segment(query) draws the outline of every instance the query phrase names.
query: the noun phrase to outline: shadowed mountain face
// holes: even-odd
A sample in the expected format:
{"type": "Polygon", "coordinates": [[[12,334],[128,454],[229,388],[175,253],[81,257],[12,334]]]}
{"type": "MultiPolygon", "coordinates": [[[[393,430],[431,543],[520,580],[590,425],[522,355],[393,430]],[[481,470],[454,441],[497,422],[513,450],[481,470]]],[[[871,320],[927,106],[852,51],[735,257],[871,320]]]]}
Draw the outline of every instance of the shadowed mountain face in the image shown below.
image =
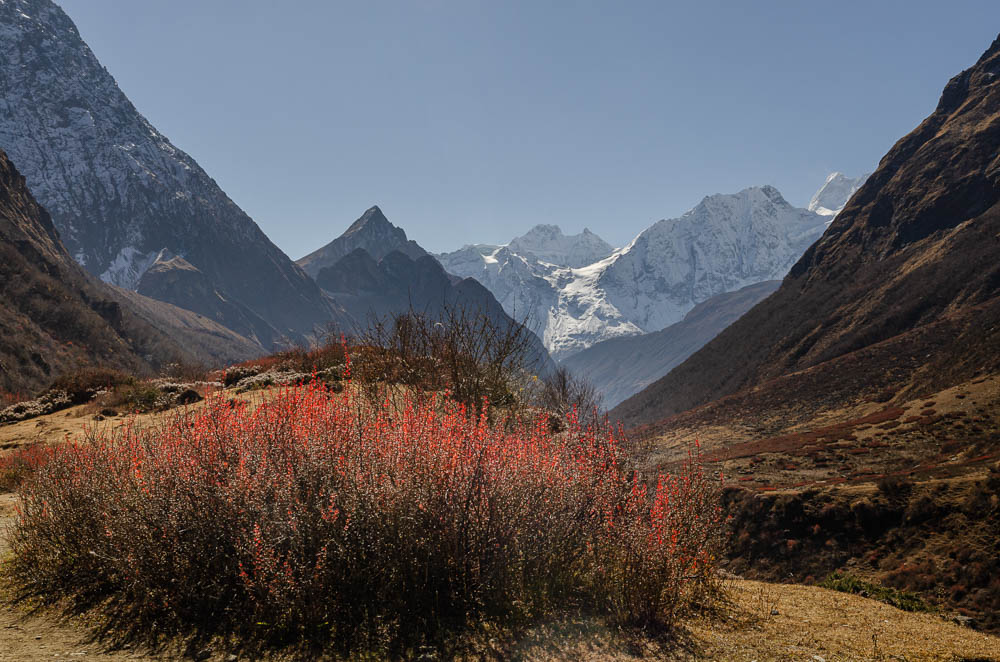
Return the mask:
{"type": "Polygon", "coordinates": [[[875,385],[898,398],[944,388],[978,373],[1000,369],[1000,156],[1000,38],[973,67],[953,78],[946,86],[936,109],[923,123],[896,144],[823,235],[794,266],[777,293],[764,301],[673,371],[611,412],[631,425],[653,422],[749,387],[762,394],[780,376],[783,389],[803,401],[834,402],[855,398],[875,385]],[[809,381],[834,360],[841,369],[825,371],[823,381],[809,381]],[[878,373],[864,377],[872,366],[878,366],[878,373]]]}
{"type": "Polygon", "coordinates": [[[393,251],[379,260],[362,248],[356,248],[333,265],[322,269],[317,276],[317,283],[335,299],[356,320],[364,322],[373,314],[380,318],[412,308],[417,311],[435,313],[454,298],[454,287],[448,275],[435,259],[426,255],[415,260],[399,251],[393,251]]]}
{"type": "Polygon", "coordinates": [[[679,322],[652,333],[603,341],[569,357],[561,362],[573,375],[587,380],[603,395],[605,407],[613,407],[663,376],[704,345],[751,308],[776,290],[781,281],[766,281],[717,295],[697,305],[679,322]]]}
{"type": "MultiPolygon", "coordinates": [[[[201,272],[209,288],[219,292],[235,311],[247,308],[268,326],[255,331],[265,345],[281,335],[302,339],[334,314],[313,281],[292,263],[189,156],[174,146],[140,114],[91,52],[66,14],[50,0],[8,0],[0,5],[0,144],[23,173],[35,197],[48,210],[70,254],[91,273],[112,284],[133,290],[164,248],[201,272]]],[[[193,311],[205,307],[200,290],[178,280],[179,289],[167,291],[161,278],[156,294],[193,311]]],[[[245,329],[246,318],[241,312],[232,319],[226,314],[217,320],[233,329],[245,329]]]]}
{"type": "MultiPolygon", "coordinates": [[[[447,309],[462,310],[475,314],[483,314],[501,328],[515,324],[489,290],[473,279],[459,279],[446,273],[440,263],[428,254],[415,260],[401,252],[395,250],[378,261],[362,248],[357,248],[342,259],[319,272],[317,282],[337,303],[353,321],[355,328],[360,330],[375,319],[384,320],[398,314],[412,311],[434,318],[444,317],[447,309]]],[[[531,358],[535,371],[548,374],[555,367],[540,340],[528,330],[531,358]]]]}
{"type": "Polygon", "coordinates": [[[179,256],[174,256],[164,249],[140,278],[135,290],[140,294],[185,308],[226,326],[241,335],[263,345],[269,343],[275,330],[266,321],[245,305],[229,300],[204,273],[179,256]]]}
{"type": "Polygon", "coordinates": [[[0,151],[0,390],[25,393],[45,385],[62,372],[88,364],[139,372],[170,362],[217,363],[245,358],[260,352],[260,348],[234,333],[192,313],[130,293],[124,293],[89,276],[67,253],[48,214],[31,196],[22,177],[4,153],[0,151]]]}
{"type": "MultiPolygon", "coordinates": [[[[413,241],[406,239],[405,231],[388,221],[376,205],[369,209],[341,235],[322,248],[299,261],[306,270],[316,269],[316,282],[340,310],[341,322],[349,330],[363,331],[374,319],[384,320],[398,314],[411,311],[439,318],[449,309],[484,314],[499,326],[516,324],[489,290],[472,278],[463,278],[447,273],[441,263],[413,241]]],[[[555,366],[540,339],[529,330],[532,358],[541,374],[551,372],[555,366]]]]}
{"type": "Polygon", "coordinates": [[[323,268],[330,267],[349,254],[357,249],[362,249],[377,261],[395,251],[403,254],[415,260],[429,254],[413,240],[408,240],[404,230],[391,224],[377,206],[372,206],[341,235],[323,247],[298,260],[296,263],[312,277],[316,279],[323,268]]]}

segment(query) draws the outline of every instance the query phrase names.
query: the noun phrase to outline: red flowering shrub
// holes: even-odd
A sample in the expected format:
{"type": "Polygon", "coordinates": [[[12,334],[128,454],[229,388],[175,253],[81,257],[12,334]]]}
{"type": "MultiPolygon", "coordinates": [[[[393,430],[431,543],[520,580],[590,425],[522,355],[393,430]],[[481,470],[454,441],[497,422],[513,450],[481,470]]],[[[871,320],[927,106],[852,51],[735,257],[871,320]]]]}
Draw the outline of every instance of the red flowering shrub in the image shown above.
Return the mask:
{"type": "Polygon", "coordinates": [[[204,410],[180,413],[160,429],[124,428],[117,433],[61,446],[22,488],[19,520],[12,539],[14,576],[28,593],[49,599],[70,596],[83,605],[102,604],[123,624],[159,631],[238,632],[253,639],[322,641],[357,651],[378,645],[411,646],[483,621],[522,621],[572,607],[605,613],[618,621],[670,623],[686,600],[712,583],[720,516],[715,479],[703,473],[696,459],[678,476],[664,476],[648,487],[630,468],[611,427],[585,428],[574,422],[566,433],[553,435],[546,419],[491,423],[488,416],[469,416],[462,405],[440,398],[426,398],[401,407],[373,407],[351,387],[335,394],[320,384],[284,388],[255,407],[211,396],[204,410]]]}
{"type": "Polygon", "coordinates": [[[40,466],[48,462],[54,452],[53,447],[43,444],[35,444],[0,453],[0,491],[10,491],[14,489],[40,466]]]}

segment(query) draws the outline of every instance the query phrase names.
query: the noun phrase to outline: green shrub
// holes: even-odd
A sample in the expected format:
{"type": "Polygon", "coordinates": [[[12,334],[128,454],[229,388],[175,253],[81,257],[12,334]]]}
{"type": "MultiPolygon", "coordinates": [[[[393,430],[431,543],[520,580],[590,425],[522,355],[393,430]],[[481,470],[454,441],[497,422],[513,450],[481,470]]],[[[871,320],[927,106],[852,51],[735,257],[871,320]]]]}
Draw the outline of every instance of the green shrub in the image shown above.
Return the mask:
{"type": "Polygon", "coordinates": [[[915,594],[903,591],[866,581],[846,573],[834,572],[824,579],[819,585],[824,588],[858,595],[880,601],[902,610],[913,612],[932,612],[936,609],[915,594]]]}

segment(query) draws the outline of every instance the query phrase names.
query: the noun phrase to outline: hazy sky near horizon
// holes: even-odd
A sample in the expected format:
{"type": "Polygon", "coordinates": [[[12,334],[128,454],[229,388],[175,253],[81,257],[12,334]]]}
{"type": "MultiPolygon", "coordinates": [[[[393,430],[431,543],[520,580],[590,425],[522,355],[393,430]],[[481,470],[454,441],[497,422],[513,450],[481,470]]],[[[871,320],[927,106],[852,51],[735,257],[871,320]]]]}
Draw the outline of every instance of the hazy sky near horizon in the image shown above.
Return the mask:
{"type": "Polygon", "coordinates": [[[130,2],[118,0],[57,0],[136,107],[176,145],[191,155],[291,258],[296,259],[334,238],[373,203],[429,251],[453,250],[466,243],[503,243],[539,223],[555,223],[571,234],[586,227],[620,246],[654,221],[680,215],[706,195],[772,183],[794,204],[803,206],[833,169],[853,176],[873,169],[889,147],[932,111],[947,80],[976,61],[1000,31],[1000,2],[980,0],[934,1],[603,2],[367,1],[182,0],[130,2]]]}

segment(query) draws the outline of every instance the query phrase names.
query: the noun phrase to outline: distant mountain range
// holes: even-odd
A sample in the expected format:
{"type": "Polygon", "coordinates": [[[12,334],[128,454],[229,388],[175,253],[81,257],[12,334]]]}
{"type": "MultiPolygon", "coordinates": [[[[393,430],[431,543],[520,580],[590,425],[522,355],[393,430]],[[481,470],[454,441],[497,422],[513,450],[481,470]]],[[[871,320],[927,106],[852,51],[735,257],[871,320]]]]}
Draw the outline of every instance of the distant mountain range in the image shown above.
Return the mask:
{"type": "MultiPolygon", "coordinates": [[[[699,205],[679,218],[658,221],[623,248],[616,250],[589,231],[566,237],[556,226],[539,226],[506,245],[472,245],[437,257],[450,273],[476,278],[495,294],[509,314],[527,320],[555,357],[561,360],[604,340],[658,331],[678,322],[697,304],[756,283],[781,278],[822,233],[829,219],[825,214],[791,206],[773,186],[753,187],[734,194],[707,196],[699,205]]],[[[843,176],[835,172],[816,196],[825,204],[841,208],[852,191],[843,176]]]]}

